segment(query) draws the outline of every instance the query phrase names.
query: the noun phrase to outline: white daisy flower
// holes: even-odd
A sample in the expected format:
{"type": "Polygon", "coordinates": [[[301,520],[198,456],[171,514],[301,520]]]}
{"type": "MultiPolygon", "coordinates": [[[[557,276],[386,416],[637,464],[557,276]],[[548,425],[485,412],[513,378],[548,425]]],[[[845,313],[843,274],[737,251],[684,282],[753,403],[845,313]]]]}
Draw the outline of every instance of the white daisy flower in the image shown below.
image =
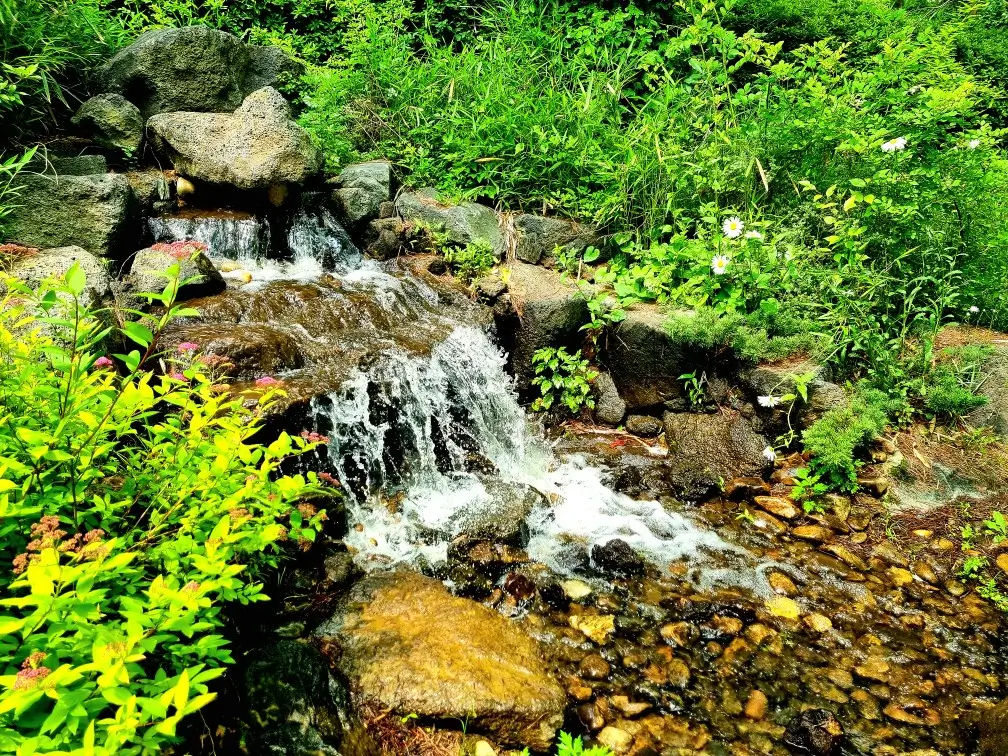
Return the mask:
{"type": "Polygon", "coordinates": [[[723,233],[728,238],[738,238],[743,232],[744,228],[744,224],[739,217],[734,216],[725,220],[723,224],[723,233]]]}
{"type": "Polygon", "coordinates": [[[776,407],[781,401],[779,397],[769,395],[758,397],[758,402],[761,407],[770,408],[776,407]]]}
{"type": "Polygon", "coordinates": [[[898,137],[881,144],[881,151],[885,153],[889,153],[901,151],[906,147],[907,141],[905,137],[898,137]]]}
{"type": "Polygon", "coordinates": [[[763,235],[758,231],[753,230],[747,231],[744,235],[746,239],[750,239],[763,240],[763,235]]]}
{"type": "Polygon", "coordinates": [[[975,314],[979,313],[980,309],[978,306],[974,305],[969,308],[969,313],[971,314],[975,314]]]}
{"type": "Polygon", "coordinates": [[[712,272],[716,275],[723,275],[726,271],[726,269],[731,259],[726,255],[715,255],[711,261],[711,266],[712,272]]]}
{"type": "Polygon", "coordinates": [[[771,463],[775,462],[777,456],[775,450],[770,446],[766,446],[763,451],[763,455],[766,460],[771,463]]]}
{"type": "Polygon", "coordinates": [[[970,150],[973,150],[980,146],[980,139],[973,139],[968,142],[968,146],[970,150]]]}

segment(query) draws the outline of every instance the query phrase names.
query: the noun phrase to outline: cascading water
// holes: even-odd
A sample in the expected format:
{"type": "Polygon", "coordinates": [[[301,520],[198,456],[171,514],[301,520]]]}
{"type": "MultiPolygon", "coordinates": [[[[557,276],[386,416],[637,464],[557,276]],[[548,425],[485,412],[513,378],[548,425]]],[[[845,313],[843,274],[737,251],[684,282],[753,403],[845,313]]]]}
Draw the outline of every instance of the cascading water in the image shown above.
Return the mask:
{"type": "MultiPolygon", "coordinates": [[[[193,239],[205,241],[213,258],[240,265],[253,279],[241,288],[254,303],[257,289],[272,285],[270,302],[296,311],[271,312],[265,326],[286,328],[317,360],[338,354],[358,354],[359,362],[339,379],[336,390],[315,393],[309,405],[313,429],[327,436],[327,463],[348,493],[349,542],[364,565],[445,561],[448,544],[475,512],[502,518],[499,487],[530,487],[543,494],[526,517],[529,556],[563,574],[581,565],[593,546],[618,537],[659,566],[685,559],[705,567],[694,575],[696,583],[744,585],[761,594],[770,592],[765,580],[746,552],[654,501],[639,501],[613,491],[603,483],[603,472],[577,457],[560,461],[526,418],[505,368],[505,357],[480,322],[479,311],[465,298],[462,305],[415,276],[389,270],[362,258],[342,227],[318,199],[309,194],[293,217],[286,235],[286,263],[269,259],[268,225],[253,218],[232,218],[224,214],[151,219],[151,233],[162,240],[193,239]],[[709,566],[706,556],[716,551],[720,567],[709,566]]],[[[254,306],[239,322],[256,322],[254,306]]]]}

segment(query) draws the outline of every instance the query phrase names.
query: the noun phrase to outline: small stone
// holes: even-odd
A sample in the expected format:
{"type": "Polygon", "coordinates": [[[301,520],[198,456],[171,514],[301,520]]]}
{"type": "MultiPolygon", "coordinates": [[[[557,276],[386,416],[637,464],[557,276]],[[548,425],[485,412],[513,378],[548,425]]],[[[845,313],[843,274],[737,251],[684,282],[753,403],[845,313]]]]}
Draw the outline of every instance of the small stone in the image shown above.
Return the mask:
{"type": "Polygon", "coordinates": [[[497,752],[486,740],[479,740],[475,745],[473,749],[473,756],[497,756],[497,752]]]}
{"type": "Polygon", "coordinates": [[[832,533],[830,529],[823,526],[815,525],[797,526],[792,531],[792,535],[800,539],[809,541],[815,543],[821,543],[832,539],[832,533]]]}
{"type": "Polygon", "coordinates": [[[644,560],[624,541],[620,539],[613,539],[603,544],[597,544],[592,547],[591,554],[592,563],[602,572],[625,576],[638,574],[644,571],[645,567],[644,560]]]}
{"type": "Polygon", "coordinates": [[[783,596],[779,596],[766,601],[766,607],[771,614],[778,617],[790,620],[796,620],[800,615],[800,607],[796,602],[789,598],[783,596]]]}
{"type": "Polygon", "coordinates": [[[786,520],[791,520],[798,516],[800,512],[798,508],[789,500],[781,497],[771,496],[756,496],[754,499],[755,504],[766,511],[776,516],[786,520]]]}
{"type": "Polygon", "coordinates": [[[913,572],[922,580],[931,585],[937,585],[939,581],[938,577],[931,565],[922,560],[917,560],[912,564],[913,572]]]}
{"type": "Polygon", "coordinates": [[[677,658],[673,658],[669,663],[666,669],[667,683],[673,687],[680,688],[685,688],[688,684],[691,677],[691,673],[688,665],[681,659],[677,658]]]}
{"type": "Polygon", "coordinates": [[[918,529],[913,531],[914,536],[921,539],[926,540],[932,537],[933,531],[925,529],[918,529]]]}
{"type": "Polygon", "coordinates": [[[783,573],[774,571],[768,575],[768,581],[775,592],[781,595],[786,596],[795,595],[798,591],[793,581],[783,573]]]}
{"type": "Polygon", "coordinates": [[[830,619],[822,614],[812,613],[803,618],[804,624],[812,631],[820,633],[824,633],[832,629],[833,625],[830,619]]]}
{"type": "Polygon", "coordinates": [[[862,544],[866,542],[868,537],[867,533],[863,532],[857,532],[852,535],[850,539],[851,543],[858,545],[862,544]]]}
{"type": "Polygon", "coordinates": [[[742,630],[744,626],[743,622],[736,618],[717,615],[711,620],[711,625],[717,629],[720,633],[732,636],[738,635],[742,630]]]}
{"type": "Polygon", "coordinates": [[[874,547],[872,551],[872,555],[889,565],[896,567],[907,568],[909,564],[907,556],[889,542],[883,542],[874,547]]]}
{"type": "Polygon", "coordinates": [[[448,266],[446,261],[441,257],[435,257],[429,262],[427,269],[432,275],[441,276],[448,272],[448,266]]]}
{"type": "Polygon", "coordinates": [[[577,601],[586,597],[592,593],[592,588],[585,582],[578,580],[567,580],[560,583],[565,595],[572,601],[577,601]]]}
{"type": "Polygon", "coordinates": [[[800,713],[791,720],[787,726],[784,743],[802,753],[814,754],[816,756],[831,756],[837,752],[844,737],[843,728],[831,712],[821,709],[810,709],[800,713]]]}
{"type": "Polygon", "coordinates": [[[754,477],[742,477],[732,479],[725,485],[724,493],[727,498],[733,501],[745,501],[769,494],[770,490],[770,485],[765,481],[760,478],[754,477]]]}
{"type": "Polygon", "coordinates": [[[947,592],[954,597],[962,597],[966,592],[966,587],[961,581],[950,579],[944,583],[944,587],[947,592]]]}
{"type": "Polygon", "coordinates": [[[1008,552],[1004,552],[999,555],[996,560],[996,566],[1005,573],[1008,574],[1008,552]]]}
{"type": "Polygon", "coordinates": [[[638,436],[648,438],[658,436],[662,431],[662,424],[660,420],[650,415],[629,415],[625,421],[625,428],[628,433],[638,436]]]}
{"type": "Polygon", "coordinates": [[[609,749],[615,754],[621,754],[629,751],[633,743],[633,736],[624,730],[611,726],[605,726],[597,737],[598,741],[609,749]]]}
{"type": "Polygon", "coordinates": [[[686,621],[681,621],[664,625],[660,630],[661,636],[670,646],[684,648],[690,646],[697,636],[697,631],[695,627],[686,621]]]}
{"type": "Polygon", "coordinates": [[[608,677],[611,671],[611,666],[605,659],[598,654],[590,654],[581,660],[578,669],[579,674],[588,679],[597,680],[602,680],[608,677]]]}
{"type": "Polygon", "coordinates": [[[776,635],[776,631],[760,623],[754,623],[747,627],[744,634],[747,639],[754,645],[758,647],[762,645],[764,641],[776,635]]]}
{"type": "Polygon", "coordinates": [[[840,688],[849,689],[854,686],[853,676],[846,670],[837,667],[833,667],[826,671],[826,676],[829,680],[840,688]]]}
{"type": "Polygon", "coordinates": [[[766,695],[758,690],[753,690],[748,697],[744,709],[744,713],[746,717],[754,720],[760,720],[765,717],[768,707],[768,700],[766,695]]]}
{"type": "Polygon", "coordinates": [[[871,657],[863,663],[855,667],[854,671],[859,677],[878,682],[888,682],[890,678],[889,672],[891,668],[889,663],[878,657],[871,657]]]}
{"type": "Polygon", "coordinates": [[[612,706],[618,710],[625,716],[629,718],[634,718],[651,709],[651,704],[644,702],[631,702],[627,696],[614,696],[609,699],[612,706]]]}
{"type": "Polygon", "coordinates": [[[892,720],[905,724],[922,726],[926,725],[933,726],[940,723],[941,717],[935,710],[927,708],[922,700],[915,698],[911,698],[891,703],[883,709],[883,713],[892,720]]]}
{"type": "Polygon", "coordinates": [[[822,551],[826,552],[836,557],[853,569],[858,570],[863,572],[868,570],[867,563],[844,546],[840,544],[828,544],[822,547],[822,551]]]}
{"type": "Polygon", "coordinates": [[[587,638],[600,645],[606,644],[615,629],[614,615],[571,615],[568,621],[571,627],[582,632],[587,638]]]}
{"type": "Polygon", "coordinates": [[[593,694],[592,688],[584,684],[579,680],[575,680],[574,682],[568,685],[567,690],[569,696],[578,702],[584,702],[590,700],[593,694]]]}
{"type": "Polygon", "coordinates": [[[859,477],[857,482],[859,487],[875,497],[880,498],[885,494],[889,486],[889,480],[879,477],[859,477]]]}
{"type": "Polygon", "coordinates": [[[911,583],[914,581],[913,574],[907,569],[896,567],[890,567],[887,572],[894,584],[898,587],[902,587],[911,583]]]}
{"type": "Polygon", "coordinates": [[[603,728],[605,724],[604,718],[598,710],[594,703],[587,702],[576,707],[576,713],[582,725],[590,732],[596,732],[603,728]]]}

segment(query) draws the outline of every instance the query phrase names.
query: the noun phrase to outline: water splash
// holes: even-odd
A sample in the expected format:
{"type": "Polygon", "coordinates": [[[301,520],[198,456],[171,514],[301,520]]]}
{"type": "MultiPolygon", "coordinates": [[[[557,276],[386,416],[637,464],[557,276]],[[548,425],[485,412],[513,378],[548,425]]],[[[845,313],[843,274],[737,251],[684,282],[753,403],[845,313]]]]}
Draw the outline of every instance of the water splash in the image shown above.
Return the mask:
{"type": "Polygon", "coordinates": [[[304,197],[298,211],[291,221],[287,234],[287,245],[295,263],[311,260],[316,261],[323,269],[346,271],[354,269],[360,265],[362,258],[361,252],[354,244],[346,231],[333,214],[322,202],[320,193],[308,193],[304,197]]]}
{"type": "Polygon", "coordinates": [[[247,214],[220,212],[211,214],[188,213],[183,215],[150,217],[146,223],[154,242],[197,241],[206,244],[210,258],[230,259],[248,263],[267,259],[271,249],[271,233],[269,224],[262,219],[247,214]]]}

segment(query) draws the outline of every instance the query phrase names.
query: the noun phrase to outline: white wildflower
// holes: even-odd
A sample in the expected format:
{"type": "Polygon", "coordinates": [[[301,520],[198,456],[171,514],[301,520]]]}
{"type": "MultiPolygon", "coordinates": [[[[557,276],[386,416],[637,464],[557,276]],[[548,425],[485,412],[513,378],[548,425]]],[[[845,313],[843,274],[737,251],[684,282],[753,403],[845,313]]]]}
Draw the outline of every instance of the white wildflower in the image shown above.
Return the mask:
{"type": "Polygon", "coordinates": [[[768,395],[758,397],[758,402],[761,407],[770,408],[776,407],[781,401],[779,397],[768,395]]]}
{"type": "Polygon", "coordinates": [[[775,462],[777,456],[775,450],[770,446],[766,446],[763,451],[763,455],[766,460],[771,463],[775,462]]]}
{"type": "Polygon", "coordinates": [[[882,152],[887,153],[901,151],[907,146],[907,140],[903,137],[897,137],[882,144],[881,147],[882,152]]]}
{"type": "Polygon", "coordinates": [[[726,255],[715,255],[711,261],[711,266],[712,272],[716,275],[720,275],[724,274],[731,259],[726,255]]]}
{"type": "Polygon", "coordinates": [[[763,240],[763,235],[759,231],[752,230],[745,232],[745,238],[750,239],[763,240]]]}
{"type": "Polygon", "coordinates": [[[969,308],[969,313],[972,314],[976,314],[980,312],[980,308],[978,306],[974,305],[969,308]]]}
{"type": "Polygon", "coordinates": [[[974,150],[981,145],[980,139],[973,139],[968,142],[968,146],[970,150],[974,150]]]}
{"type": "Polygon", "coordinates": [[[732,239],[740,236],[743,232],[744,228],[744,224],[739,217],[735,216],[725,220],[723,224],[723,231],[725,236],[732,239]]]}

